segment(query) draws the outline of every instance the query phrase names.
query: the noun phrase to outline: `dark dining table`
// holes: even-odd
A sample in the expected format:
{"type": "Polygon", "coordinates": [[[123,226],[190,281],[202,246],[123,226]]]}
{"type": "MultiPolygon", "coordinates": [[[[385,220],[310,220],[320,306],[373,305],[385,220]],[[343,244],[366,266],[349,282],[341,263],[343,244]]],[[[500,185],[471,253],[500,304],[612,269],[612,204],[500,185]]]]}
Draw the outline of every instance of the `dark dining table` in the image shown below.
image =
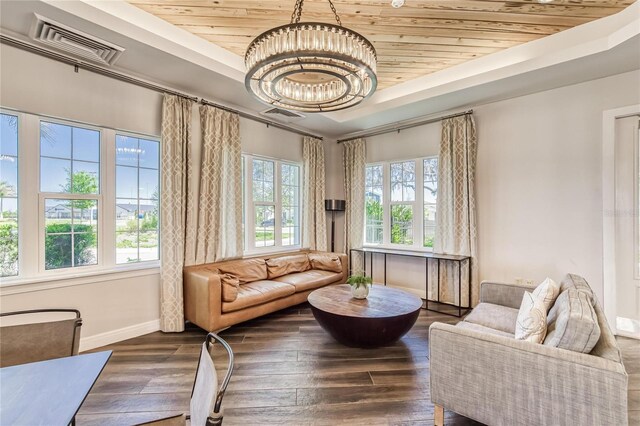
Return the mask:
{"type": "Polygon", "coordinates": [[[43,361],[0,368],[0,425],[45,425],[49,426],[58,425],[63,426],[75,423],[75,416],[111,356],[111,351],[98,352],[43,361]]]}

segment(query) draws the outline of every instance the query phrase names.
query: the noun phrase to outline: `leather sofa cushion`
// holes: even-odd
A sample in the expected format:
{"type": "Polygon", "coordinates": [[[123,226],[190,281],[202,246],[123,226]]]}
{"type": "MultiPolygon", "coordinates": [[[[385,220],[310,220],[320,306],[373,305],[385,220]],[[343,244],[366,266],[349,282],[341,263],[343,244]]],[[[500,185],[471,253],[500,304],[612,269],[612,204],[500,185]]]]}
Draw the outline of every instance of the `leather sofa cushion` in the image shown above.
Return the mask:
{"type": "Polygon", "coordinates": [[[274,279],[275,281],[287,283],[295,287],[296,292],[306,291],[339,281],[342,276],[341,274],[328,271],[318,270],[311,270],[303,272],[294,273],[279,277],[274,279]]]}
{"type": "Polygon", "coordinates": [[[268,274],[268,278],[271,279],[294,273],[303,272],[312,269],[307,254],[293,255],[273,258],[266,260],[268,274]]]}
{"type": "Polygon", "coordinates": [[[267,268],[265,260],[260,258],[253,259],[244,259],[217,264],[218,269],[223,273],[231,274],[239,278],[240,284],[244,284],[261,280],[266,280],[268,276],[267,273],[267,268]]]}
{"type": "Polygon", "coordinates": [[[310,253],[309,258],[312,269],[328,271],[338,273],[342,273],[342,264],[338,255],[330,254],[320,254],[310,253]]]}
{"type": "Polygon", "coordinates": [[[257,305],[294,294],[295,290],[294,286],[282,282],[262,280],[240,285],[238,291],[238,296],[236,300],[232,302],[222,302],[222,313],[237,311],[249,307],[257,305]]]}
{"type": "Polygon", "coordinates": [[[229,274],[220,274],[220,279],[222,287],[222,302],[232,302],[237,299],[238,295],[239,287],[239,280],[236,276],[229,274]]]}
{"type": "Polygon", "coordinates": [[[489,303],[479,303],[465,319],[465,321],[491,328],[511,334],[515,335],[516,322],[519,309],[517,309],[489,303]]]}
{"type": "Polygon", "coordinates": [[[588,354],[595,346],[601,334],[597,316],[588,293],[577,288],[570,288],[559,295],[547,318],[548,324],[547,338],[543,341],[545,345],[588,354]]]}

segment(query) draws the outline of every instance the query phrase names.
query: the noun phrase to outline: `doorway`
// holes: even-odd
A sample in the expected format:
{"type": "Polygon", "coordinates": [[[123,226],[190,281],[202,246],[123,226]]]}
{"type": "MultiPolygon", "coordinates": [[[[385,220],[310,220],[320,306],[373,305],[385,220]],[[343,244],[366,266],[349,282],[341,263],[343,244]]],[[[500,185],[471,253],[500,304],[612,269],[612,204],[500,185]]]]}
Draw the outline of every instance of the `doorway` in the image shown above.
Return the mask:
{"type": "Polygon", "coordinates": [[[614,212],[615,230],[615,305],[615,327],[619,335],[640,339],[640,116],[635,116],[615,119],[615,208],[614,212]]]}

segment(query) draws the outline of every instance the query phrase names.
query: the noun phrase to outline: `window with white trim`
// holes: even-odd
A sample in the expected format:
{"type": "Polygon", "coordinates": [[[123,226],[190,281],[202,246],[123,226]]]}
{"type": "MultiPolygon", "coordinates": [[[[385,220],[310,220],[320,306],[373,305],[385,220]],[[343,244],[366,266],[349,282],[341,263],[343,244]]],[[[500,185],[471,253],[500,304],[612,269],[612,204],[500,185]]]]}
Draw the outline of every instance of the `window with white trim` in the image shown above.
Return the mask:
{"type": "Polygon", "coordinates": [[[18,274],[19,249],[18,242],[18,115],[1,113],[0,118],[0,277],[14,276],[18,274]]]}
{"type": "Polygon", "coordinates": [[[126,133],[109,128],[3,109],[0,115],[0,270],[3,284],[27,283],[49,277],[62,277],[109,272],[128,268],[123,263],[139,262],[142,267],[157,267],[159,257],[158,216],[159,160],[160,144],[158,138],[126,133]]]}
{"type": "Polygon", "coordinates": [[[300,164],[246,154],[243,157],[243,191],[244,195],[243,212],[243,228],[250,231],[244,233],[246,252],[252,252],[297,247],[301,244],[301,218],[300,188],[301,168],[300,164]]]}
{"type": "Polygon", "coordinates": [[[431,250],[433,246],[433,239],[435,232],[435,222],[437,191],[437,157],[429,157],[407,160],[393,161],[367,165],[365,171],[365,220],[364,239],[365,245],[373,245],[424,250],[431,250]]]}

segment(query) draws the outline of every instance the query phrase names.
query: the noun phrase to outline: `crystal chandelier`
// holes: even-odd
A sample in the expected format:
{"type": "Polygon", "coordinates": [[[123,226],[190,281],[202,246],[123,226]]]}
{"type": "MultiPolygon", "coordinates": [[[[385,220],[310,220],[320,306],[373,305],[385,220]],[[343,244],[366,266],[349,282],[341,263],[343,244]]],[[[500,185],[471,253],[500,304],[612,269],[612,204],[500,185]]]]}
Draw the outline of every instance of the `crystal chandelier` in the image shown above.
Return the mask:
{"type": "Polygon", "coordinates": [[[304,0],[297,0],[292,15],[290,24],[274,28],[261,34],[250,43],[245,55],[245,64],[248,71],[245,78],[245,85],[248,91],[264,103],[285,109],[309,112],[323,112],[334,111],[355,106],[373,94],[377,86],[376,67],[376,51],[372,44],[360,34],[343,27],[332,1],[328,1],[338,24],[307,22],[300,22],[304,0]]]}

